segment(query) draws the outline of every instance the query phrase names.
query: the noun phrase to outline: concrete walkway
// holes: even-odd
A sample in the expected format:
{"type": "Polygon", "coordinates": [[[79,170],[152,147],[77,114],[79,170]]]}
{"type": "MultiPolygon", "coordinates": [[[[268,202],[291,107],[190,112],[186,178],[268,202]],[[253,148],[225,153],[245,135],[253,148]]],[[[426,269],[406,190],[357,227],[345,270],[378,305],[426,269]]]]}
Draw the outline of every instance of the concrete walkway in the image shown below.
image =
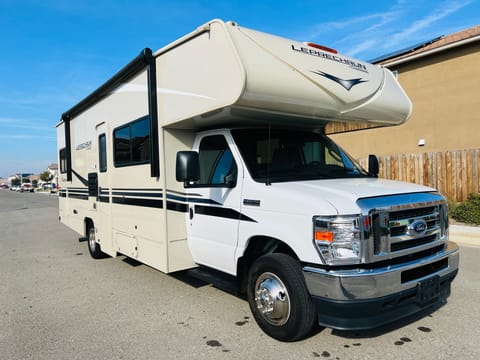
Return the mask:
{"type": "Polygon", "coordinates": [[[450,240],[455,242],[460,245],[467,246],[480,247],[480,227],[465,225],[455,224],[451,224],[449,233],[450,235],[450,240]]]}

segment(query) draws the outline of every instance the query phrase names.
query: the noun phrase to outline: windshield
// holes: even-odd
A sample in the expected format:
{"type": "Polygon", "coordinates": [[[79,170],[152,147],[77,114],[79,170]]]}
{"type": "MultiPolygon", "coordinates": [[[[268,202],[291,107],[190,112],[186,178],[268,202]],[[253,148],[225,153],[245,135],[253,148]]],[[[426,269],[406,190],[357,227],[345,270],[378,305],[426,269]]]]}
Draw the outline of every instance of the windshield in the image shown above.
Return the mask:
{"type": "Polygon", "coordinates": [[[301,130],[260,128],[258,129],[232,130],[232,134],[250,173],[254,180],[260,182],[275,182],[324,179],[362,177],[369,176],[367,172],[363,169],[334,143],[324,135],[313,132],[301,130]]]}

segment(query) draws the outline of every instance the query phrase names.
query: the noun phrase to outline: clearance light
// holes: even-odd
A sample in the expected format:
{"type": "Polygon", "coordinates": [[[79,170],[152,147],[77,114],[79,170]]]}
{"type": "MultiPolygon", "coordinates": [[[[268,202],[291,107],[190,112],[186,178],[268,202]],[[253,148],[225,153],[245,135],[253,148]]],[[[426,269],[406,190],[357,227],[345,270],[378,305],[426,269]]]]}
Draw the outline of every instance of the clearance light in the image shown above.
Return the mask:
{"type": "Polygon", "coordinates": [[[312,47],[321,50],[329,52],[336,54],[338,53],[338,51],[334,49],[321,45],[309,42],[304,43],[304,44],[310,47],[312,47]]]}

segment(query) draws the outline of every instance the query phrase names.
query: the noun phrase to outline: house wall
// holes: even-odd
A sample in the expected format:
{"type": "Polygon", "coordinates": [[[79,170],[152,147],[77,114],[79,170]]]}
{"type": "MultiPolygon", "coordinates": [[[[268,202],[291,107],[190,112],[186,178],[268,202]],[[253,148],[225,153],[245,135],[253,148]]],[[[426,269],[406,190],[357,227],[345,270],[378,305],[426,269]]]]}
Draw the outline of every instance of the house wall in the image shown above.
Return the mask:
{"type": "Polygon", "coordinates": [[[340,134],[329,135],[355,158],[363,158],[373,153],[382,156],[396,154],[414,154],[480,148],[480,42],[476,42],[390,68],[398,71],[399,81],[413,102],[413,113],[411,117],[405,124],[394,127],[363,130],[340,134]],[[420,138],[425,140],[425,146],[418,146],[420,138]]]}

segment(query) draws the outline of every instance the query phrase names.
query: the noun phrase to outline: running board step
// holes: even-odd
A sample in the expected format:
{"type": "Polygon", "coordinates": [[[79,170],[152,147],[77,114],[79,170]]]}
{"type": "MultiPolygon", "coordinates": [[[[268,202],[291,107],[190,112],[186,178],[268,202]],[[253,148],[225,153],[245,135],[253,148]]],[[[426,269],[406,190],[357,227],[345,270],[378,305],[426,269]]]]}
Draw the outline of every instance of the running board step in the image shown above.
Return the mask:
{"type": "Polygon", "coordinates": [[[237,285],[237,281],[235,277],[213,269],[205,267],[201,267],[192,269],[186,271],[186,274],[194,278],[205,282],[211,284],[215,287],[227,292],[233,295],[238,296],[240,293],[237,285]]]}

